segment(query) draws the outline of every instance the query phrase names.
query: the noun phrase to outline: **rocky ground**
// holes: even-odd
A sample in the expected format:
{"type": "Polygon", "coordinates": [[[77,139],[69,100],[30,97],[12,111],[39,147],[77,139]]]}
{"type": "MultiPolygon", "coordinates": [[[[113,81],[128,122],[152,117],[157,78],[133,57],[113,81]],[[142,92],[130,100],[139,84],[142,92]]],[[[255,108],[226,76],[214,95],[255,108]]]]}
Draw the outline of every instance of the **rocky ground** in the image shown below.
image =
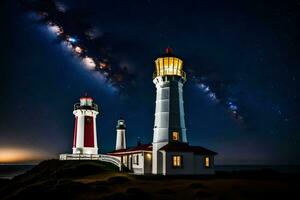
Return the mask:
{"type": "Polygon", "coordinates": [[[298,195],[300,185],[298,181],[299,174],[284,174],[275,172],[270,170],[254,171],[248,171],[232,173],[219,172],[213,176],[174,176],[170,177],[156,176],[136,176],[125,173],[120,173],[115,166],[106,163],[95,161],[67,161],[49,160],[41,163],[29,171],[22,175],[18,176],[11,180],[0,180],[0,199],[87,199],[115,199],[119,200],[136,199],[146,200],[149,199],[231,199],[295,199],[298,195]]]}

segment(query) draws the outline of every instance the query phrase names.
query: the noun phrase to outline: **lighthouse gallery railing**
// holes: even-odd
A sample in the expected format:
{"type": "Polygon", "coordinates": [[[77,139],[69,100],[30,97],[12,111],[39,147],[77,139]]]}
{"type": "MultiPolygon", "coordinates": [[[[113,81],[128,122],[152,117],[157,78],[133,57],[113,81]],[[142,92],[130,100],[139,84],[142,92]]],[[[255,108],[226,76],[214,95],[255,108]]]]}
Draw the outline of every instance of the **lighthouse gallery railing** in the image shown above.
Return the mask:
{"type": "Polygon", "coordinates": [[[76,103],[75,105],[74,103],[74,110],[81,109],[93,110],[98,111],[98,105],[94,104],[94,102],[91,106],[85,105],[81,105],[80,103],[76,103]]]}
{"type": "Polygon", "coordinates": [[[61,160],[97,160],[114,164],[115,165],[121,170],[122,166],[121,162],[121,158],[119,157],[109,155],[101,154],[95,154],[97,155],[89,154],[61,154],[59,158],[61,160]]]}

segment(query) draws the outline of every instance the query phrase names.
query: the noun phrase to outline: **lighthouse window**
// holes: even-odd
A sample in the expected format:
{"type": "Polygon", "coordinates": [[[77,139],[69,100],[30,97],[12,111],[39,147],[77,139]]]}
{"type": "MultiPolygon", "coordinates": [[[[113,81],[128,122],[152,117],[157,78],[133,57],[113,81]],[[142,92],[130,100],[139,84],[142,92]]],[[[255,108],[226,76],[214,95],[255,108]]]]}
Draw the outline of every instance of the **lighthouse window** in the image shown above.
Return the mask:
{"type": "Polygon", "coordinates": [[[179,139],[179,132],[172,132],[172,140],[174,141],[178,141],[179,139]]]}
{"type": "Polygon", "coordinates": [[[163,59],[159,59],[159,63],[160,69],[163,69],[163,59]]]}
{"type": "Polygon", "coordinates": [[[174,58],[174,65],[177,69],[178,63],[178,59],[176,58],[174,58]]]}
{"type": "Polygon", "coordinates": [[[205,163],[204,164],[206,168],[209,168],[210,166],[210,159],[207,155],[207,158],[206,156],[204,161],[205,163]]]}
{"type": "Polygon", "coordinates": [[[170,57],[169,60],[169,72],[170,74],[174,74],[173,65],[173,57],[170,57]]]}
{"type": "Polygon", "coordinates": [[[172,166],[175,168],[179,168],[183,166],[182,161],[183,161],[182,156],[177,155],[173,155],[172,158],[172,166]]]}
{"type": "Polygon", "coordinates": [[[182,60],[179,59],[178,64],[178,70],[181,71],[182,69],[182,60]]]}

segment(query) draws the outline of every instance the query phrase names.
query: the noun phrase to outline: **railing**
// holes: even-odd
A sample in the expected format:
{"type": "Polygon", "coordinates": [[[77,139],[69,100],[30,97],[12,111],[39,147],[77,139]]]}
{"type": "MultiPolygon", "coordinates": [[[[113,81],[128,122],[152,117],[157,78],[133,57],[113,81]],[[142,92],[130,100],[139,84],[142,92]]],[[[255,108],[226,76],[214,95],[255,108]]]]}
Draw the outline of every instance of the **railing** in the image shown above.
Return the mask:
{"type": "Polygon", "coordinates": [[[74,103],[74,110],[81,109],[94,110],[98,112],[98,105],[97,105],[93,103],[92,104],[91,106],[87,105],[80,105],[80,103],[76,103],[75,105],[74,103]]]}
{"type": "Polygon", "coordinates": [[[162,72],[164,73],[157,73],[157,72],[156,70],[153,74],[153,79],[159,76],[179,76],[183,78],[185,81],[186,79],[186,72],[185,72],[182,70],[180,70],[179,73],[171,73],[164,71],[162,72]]]}
{"type": "Polygon", "coordinates": [[[119,168],[120,172],[122,168],[121,158],[119,157],[109,155],[101,154],[95,154],[97,155],[89,154],[60,154],[59,159],[62,160],[97,160],[110,163],[115,165],[119,168]]]}
{"type": "Polygon", "coordinates": [[[121,169],[121,163],[122,165],[121,160],[121,158],[119,157],[108,155],[100,154],[99,157],[100,160],[102,161],[111,163],[117,166],[121,169]]]}

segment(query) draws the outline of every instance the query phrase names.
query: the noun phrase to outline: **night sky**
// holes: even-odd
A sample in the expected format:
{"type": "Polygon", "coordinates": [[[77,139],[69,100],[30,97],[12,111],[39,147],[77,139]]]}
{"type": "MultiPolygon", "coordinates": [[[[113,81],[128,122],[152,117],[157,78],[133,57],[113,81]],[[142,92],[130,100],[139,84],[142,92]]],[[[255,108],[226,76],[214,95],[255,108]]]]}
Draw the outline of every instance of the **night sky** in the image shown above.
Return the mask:
{"type": "MultiPolygon", "coordinates": [[[[0,94],[1,113],[0,118],[0,155],[19,153],[26,153],[23,159],[17,159],[13,162],[21,162],[58,157],[59,153],[71,152],[74,126],[73,106],[85,92],[93,97],[101,109],[97,119],[98,142],[101,153],[115,149],[115,128],[118,118],[122,117],[126,120],[127,128],[126,134],[128,146],[135,146],[139,136],[144,144],[152,142],[155,102],[155,87],[151,79],[155,68],[154,61],[157,56],[164,53],[166,47],[172,47],[175,54],[184,59],[184,69],[188,75],[184,90],[184,99],[188,142],[193,145],[201,145],[219,153],[216,159],[216,164],[300,164],[299,158],[300,154],[299,92],[300,40],[300,1],[263,2],[259,0],[239,1],[172,1],[146,0],[142,1],[108,1],[63,0],[54,2],[62,16],[51,15],[47,21],[40,18],[35,10],[19,2],[1,2],[0,11],[1,15],[0,94]],[[92,58],[100,57],[108,68],[104,70],[94,70],[84,64],[81,56],[75,55],[64,43],[65,38],[59,38],[49,28],[49,21],[54,17],[55,23],[64,23],[66,29],[87,52],[92,58]],[[89,30],[91,38],[87,41],[84,30],[89,30]]],[[[0,163],[6,161],[0,157],[0,163]]]]}

